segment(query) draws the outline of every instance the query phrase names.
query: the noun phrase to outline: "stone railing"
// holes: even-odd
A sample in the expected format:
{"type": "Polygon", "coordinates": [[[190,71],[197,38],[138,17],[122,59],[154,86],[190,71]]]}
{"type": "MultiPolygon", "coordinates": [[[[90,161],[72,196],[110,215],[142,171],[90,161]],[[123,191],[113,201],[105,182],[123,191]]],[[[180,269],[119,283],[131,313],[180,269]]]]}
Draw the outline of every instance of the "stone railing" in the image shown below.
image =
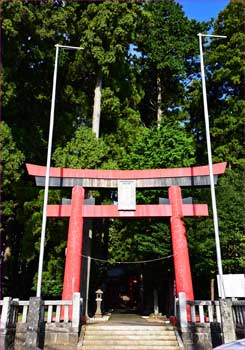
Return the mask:
{"type": "Polygon", "coordinates": [[[9,350],[15,348],[26,350],[29,344],[36,344],[38,347],[39,338],[42,338],[42,342],[46,345],[67,344],[67,346],[77,344],[80,328],[82,304],[82,299],[80,299],[80,293],[74,293],[72,300],[61,301],[59,300],[47,300],[43,301],[38,298],[32,298],[28,301],[23,301],[6,297],[0,303],[1,316],[0,321],[0,349],[9,350]],[[30,329],[35,329],[35,332],[31,332],[30,329]]]}
{"type": "MultiPolygon", "coordinates": [[[[43,302],[44,308],[44,322],[49,323],[70,323],[73,328],[79,326],[79,322],[80,312],[82,304],[82,300],[80,298],[80,293],[74,293],[72,300],[46,300],[43,302]]],[[[17,303],[18,309],[18,322],[22,323],[26,323],[29,309],[29,301],[21,301],[17,299],[13,299],[17,303]]]]}
{"type": "Polygon", "coordinates": [[[189,301],[185,302],[190,306],[190,321],[196,323],[205,323],[216,322],[221,323],[221,316],[220,305],[218,301],[189,301]]]}
{"type": "Polygon", "coordinates": [[[244,321],[245,317],[244,312],[245,314],[245,300],[234,300],[236,301],[232,301],[232,305],[233,319],[234,321],[236,334],[238,338],[244,338],[245,331],[245,323],[244,321]]]}
{"type": "Polygon", "coordinates": [[[17,322],[25,323],[27,322],[27,318],[29,306],[29,301],[21,301],[17,299],[13,299],[18,303],[18,320],[17,322]]]}
{"type": "Polygon", "coordinates": [[[219,301],[207,301],[197,300],[193,301],[185,300],[182,295],[181,299],[176,299],[176,307],[177,319],[182,326],[187,327],[188,322],[199,323],[205,323],[216,322],[221,323],[221,314],[219,301]]]}
{"type": "MultiPolygon", "coordinates": [[[[190,350],[198,348],[205,350],[210,350],[215,346],[235,340],[236,338],[235,326],[232,313],[232,304],[231,300],[207,301],[192,301],[186,300],[185,293],[179,293],[179,297],[176,301],[176,311],[177,325],[181,334],[186,349],[190,350]]],[[[240,311],[237,311],[237,317],[241,318],[240,311]]]]}
{"type": "Polygon", "coordinates": [[[69,319],[69,309],[71,309],[72,301],[44,301],[44,311],[45,309],[44,320],[45,322],[50,323],[54,322],[58,323],[62,322],[67,323],[71,321],[73,321],[69,319]]]}

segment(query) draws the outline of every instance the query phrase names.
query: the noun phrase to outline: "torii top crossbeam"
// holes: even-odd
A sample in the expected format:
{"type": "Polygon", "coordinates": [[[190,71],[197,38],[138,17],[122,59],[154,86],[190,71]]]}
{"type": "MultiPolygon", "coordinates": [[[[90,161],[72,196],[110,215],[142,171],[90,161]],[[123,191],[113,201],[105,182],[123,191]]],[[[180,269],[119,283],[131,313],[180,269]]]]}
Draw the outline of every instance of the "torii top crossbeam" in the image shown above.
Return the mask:
{"type": "MultiPolygon", "coordinates": [[[[49,187],[68,187],[81,186],[85,188],[117,188],[118,184],[118,180],[136,180],[136,188],[154,188],[176,186],[206,186],[210,184],[209,171],[209,166],[203,166],[180,168],[135,170],[108,170],[57,168],[51,167],[50,170],[49,187]]],[[[45,183],[46,167],[32,164],[26,164],[29,175],[35,176],[36,184],[38,186],[44,186],[45,183]]],[[[226,164],[224,161],[223,163],[218,163],[213,165],[214,182],[217,183],[217,177],[225,172],[226,164]]]]}

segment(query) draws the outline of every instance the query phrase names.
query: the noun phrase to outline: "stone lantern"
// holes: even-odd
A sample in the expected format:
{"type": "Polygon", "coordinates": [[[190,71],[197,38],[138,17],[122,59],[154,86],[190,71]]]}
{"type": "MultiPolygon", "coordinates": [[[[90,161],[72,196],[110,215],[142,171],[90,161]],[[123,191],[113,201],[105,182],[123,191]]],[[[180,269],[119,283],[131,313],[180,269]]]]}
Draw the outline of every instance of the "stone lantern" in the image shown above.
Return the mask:
{"type": "Polygon", "coordinates": [[[96,294],[96,305],[97,303],[96,307],[95,318],[101,318],[102,316],[101,307],[102,299],[103,291],[100,289],[99,289],[95,292],[96,294]]]}

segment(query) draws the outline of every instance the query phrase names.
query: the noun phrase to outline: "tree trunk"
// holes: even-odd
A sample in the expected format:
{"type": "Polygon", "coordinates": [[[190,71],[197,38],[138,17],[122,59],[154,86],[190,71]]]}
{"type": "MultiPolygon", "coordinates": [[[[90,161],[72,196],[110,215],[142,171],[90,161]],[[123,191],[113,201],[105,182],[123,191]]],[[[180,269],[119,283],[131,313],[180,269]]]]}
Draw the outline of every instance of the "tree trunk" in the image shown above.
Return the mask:
{"type": "Polygon", "coordinates": [[[94,93],[94,99],[93,112],[92,125],[92,129],[96,136],[96,138],[99,138],[100,119],[101,111],[101,100],[102,82],[102,76],[99,74],[97,78],[96,85],[94,93]]]}
{"type": "Polygon", "coordinates": [[[163,113],[161,108],[162,100],[162,95],[161,84],[161,80],[159,76],[157,76],[157,121],[158,127],[160,127],[161,119],[162,119],[162,115],[163,113]]]}

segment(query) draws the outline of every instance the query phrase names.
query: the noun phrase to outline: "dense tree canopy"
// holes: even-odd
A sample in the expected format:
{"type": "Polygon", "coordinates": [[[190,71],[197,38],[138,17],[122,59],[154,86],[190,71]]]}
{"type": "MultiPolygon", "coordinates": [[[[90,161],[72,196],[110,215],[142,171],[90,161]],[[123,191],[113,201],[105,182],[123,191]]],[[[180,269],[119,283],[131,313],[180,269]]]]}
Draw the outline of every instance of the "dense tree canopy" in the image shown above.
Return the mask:
{"type": "Polygon", "coordinates": [[[177,3],[171,0],[157,2],[153,1],[148,2],[144,5],[143,12],[143,19],[140,23],[140,30],[137,39],[137,48],[141,54],[139,61],[141,68],[140,74],[144,77],[146,83],[144,86],[145,95],[141,105],[141,110],[142,116],[147,123],[151,123],[157,120],[159,124],[162,120],[171,117],[182,120],[186,118],[183,107],[183,101],[185,94],[185,86],[190,74],[194,75],[195,69],[195,58],[198,48],[193,38],[197,32],[207,29],[207,24],[190,21],[185,15],[181,6],[177,3]]]}
{"type": "Polygon", "coordinates": [[[0,172],[1,170],[0,207],[0,215],[1,221],[0,225],[1,243],[1,258],[5,264],[6,273],[5,276],[5,281],[9,288],[13,288],[13,275],[17,265],[19,250],[18,252],[20,239],[17,229],[16,217],[16,213],[22,202],[19,197],[21,193],[20,184],[20,178],[23,171],[24,155],[17,147],[12,135],[11,130],[5,122],[1,120],[0,125],[0,139],[1,159],[0,172]]]}
{"type": "Polygon", "coordinates": [[[213,116],[212,128],[212,132],[214,147],[214,160],[217,161],[222,158],[227,160],[230,166],[243,168],[244,162],[244,151],[242,143],[244,135],[243,132],[244,98],[244,83],[243,58],[242,49],[244,41],[244,34],[243,30],[244,26],[243,5],[242,1],[238,1],[230,4],[225,10],[220,13],[214,26],[214,35],[222,31],[222,34],[227,36],[227,39],[220,41],[212,41],[209,50],[210,54],[208,60],[212,74],[209,78],[210,94],[210,115],[213,116]]]}
{"type": "MultiPolygon", "coordinates": [[[[201,23],[188,19],[179,4],[172,0],[137,2],[106,1],[94,2],[1,0],[3,51],[3,61],[1,66],[2,98],[4,121],[0,123],[1,169],[2,180],[1,197],[1,214],[3,219],[1,229],[2,250],[4,255],[4,294],[22,298],[26,298],[35,291],[44,190],[35,187],[34,181],[27,176],[23,161],[44,165],[46,161],[46,154],[55,50],[55,43],[84,47],[81,51],[60,50],[59,54],[52,164],[60,167],[118,169],[143,169],[194,166],[207,163],[197,33],[210,30],[210,23],[201,23]],[[99,134],[93,133],[96,117],[99,122],[99,134]]],[[[214,40],[206,42],[204,50],[213,156],[214,162],[227,161],[229,169],[219,181],[216,189],[224,273],[238,273],[243,271],[242,199],[243,175],[243,60],[244,24],[242,0],[230,2],[213,22],[211,30],[216,34],[228,35],[226,40],[214,40]]],[[[171,245],[168,220],[120,221],[102,220],[94,222],[93,253],[113,264],[118,261],[155,259],[171,255],[171,245]]],[[[215,246],[211,209],[210,218],[194,218],[186,220],[187,230],[196,296],[209,297],[209,291],[204,288],[217,273],[215,246]]],[[[48,220],[47,228],[42,292],[45,296],[57,297],[61,295],[68,220],[48,220]]],[[[137,203],[158,203],[159,197],[167,197],[166,189],[150,191],[137,191],[137,203]]],[[[183,190],[185,196],[192,195],[196,203],[208,203],[211,208],[209,188],[183,190]]],[[[173,260],[169,259],[154,267],[166,279],[173,279],[173,260]]],[[[115,193],[102,190],[86,194],[95,196],[97,203],[111,203],[115,193]]],[[[57,190],[53,189],[49,191],[49,202],[60,203],[62,197],[70,198],[70,189],[57,190]]],[[[150,286],[153,282],[152,271],[143,266],[150,286]]]]}
{"type": "MultiPolygon", "coordinates": [[[[204,49],[204,58],[207,84],[208,102],[210,119],[211,137],[213,152],[213,159],[217,162],[225,159],[229,163],[229,167],[243,167],[243,140],[244,88],[243,83],[244,79],[243,68],[243,59],[244,27],[243,2],[239,0],[229,4],[219,15],[217,19],[214,23],[214,34],[226,35],[227,39],[213,39],[204,49]]],[[[202,104],[202,99],[200,81],[195,81],[190,88],[189,102],[190,106],[191,125],[197,136],[199,153],[199,157],[206,160],[205,148],[202,146],[205,140],[204,129],[204,122],[202,104]]]]}

